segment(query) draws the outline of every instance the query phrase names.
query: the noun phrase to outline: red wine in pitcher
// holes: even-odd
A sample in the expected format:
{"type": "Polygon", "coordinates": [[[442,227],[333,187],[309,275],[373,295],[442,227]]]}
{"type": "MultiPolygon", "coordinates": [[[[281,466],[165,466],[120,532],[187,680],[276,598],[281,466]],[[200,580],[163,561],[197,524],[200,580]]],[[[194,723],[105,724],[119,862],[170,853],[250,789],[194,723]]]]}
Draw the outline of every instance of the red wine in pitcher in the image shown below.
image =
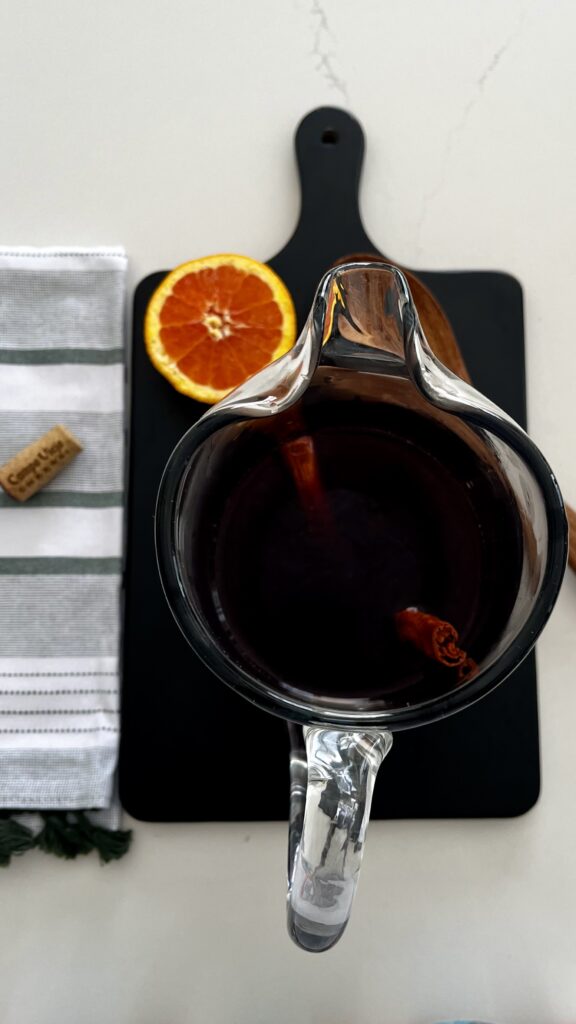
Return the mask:
{"type": "Polygon", "coordinates": [[[235,440],[212,493],[199,534],[194,578],[202,577],[205,613],[224,650],[251,673],[279,689],[332,699],[380,699],[396,706],[427,700],[464,683],[504,629],[517,595],[522,559],[520,534],[514,502],[501,473],[441,420],[393,404],[333,401],[317,404],[264,421],[251,421],[235,440]]]}

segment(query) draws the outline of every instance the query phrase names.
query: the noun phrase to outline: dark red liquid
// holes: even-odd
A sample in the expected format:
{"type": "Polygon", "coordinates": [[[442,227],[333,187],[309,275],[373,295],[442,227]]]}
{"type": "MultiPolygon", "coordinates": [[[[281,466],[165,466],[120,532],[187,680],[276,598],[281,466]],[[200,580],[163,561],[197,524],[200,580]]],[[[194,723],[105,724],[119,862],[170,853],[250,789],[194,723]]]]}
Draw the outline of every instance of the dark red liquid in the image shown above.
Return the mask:
{"type": "Polygon", "coordinates": [[[249,428],[236,440],[213,493],[198,548],[203,553],[195,571],[205,578],[203,604],[212,629],[234,659],[278,687],[338,698],[380,697],[400,705],[426,699],[459,685],[455,671],[438,665],[398,636],[393,614],[414,606],[451,623],[459,633],[461,647],[477,662],[485,656],[503,630],[516,597],[521,568],[521,547],[513,502],[504,480],[454,433],[433,420],[394,405],[335,402],[310,407],[303,415],[307,437],[311,439],[321,488],[307,486],[311,467],[295,473],[290,458],[307,457],[311,444],[297,442],[287,459],[289,420],[249,428]]]}

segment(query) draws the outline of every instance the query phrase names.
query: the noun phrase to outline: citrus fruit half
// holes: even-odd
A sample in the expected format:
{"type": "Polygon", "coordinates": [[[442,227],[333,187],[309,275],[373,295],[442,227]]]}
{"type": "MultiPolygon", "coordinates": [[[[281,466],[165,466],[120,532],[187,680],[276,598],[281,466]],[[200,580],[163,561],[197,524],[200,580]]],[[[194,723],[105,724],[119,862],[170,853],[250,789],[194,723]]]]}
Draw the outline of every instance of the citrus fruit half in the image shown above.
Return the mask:
{"type": "Polygon", "coordinates": [[[166,276],[150,300],[145,319],[145,346],[152,362],[177,390],[202,402],[215,403],[253,374],[289,350],[295,342],[296,318],[291,296],[280,278],[267,266],[245,256],[225,254],[205,257],[182,264],[166,276]]]}

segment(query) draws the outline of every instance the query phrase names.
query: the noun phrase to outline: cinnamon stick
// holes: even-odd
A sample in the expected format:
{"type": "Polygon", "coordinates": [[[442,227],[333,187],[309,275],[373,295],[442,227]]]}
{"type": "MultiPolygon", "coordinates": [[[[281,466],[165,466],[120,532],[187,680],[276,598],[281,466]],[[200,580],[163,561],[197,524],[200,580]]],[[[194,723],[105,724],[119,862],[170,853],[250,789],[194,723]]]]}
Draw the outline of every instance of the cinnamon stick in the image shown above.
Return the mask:
{"type": "Polygon", "coordinates": [[[465,661],[458,667],[458,682],[461,683],[466,681],[477,671],[478,667],[477,663],[470,657],[466,657],[465,661]]]}
{"type": "Polygon", "coordinates": [[[565,509],[567,516],[569,527],[569,550],[568,561],[572,570],[576,572],[576,511],[570,506],[565,503],[565,509]]]}
{"type": "Polygon", "coordinates": [[[415,608],[409,608],[393,615],[399,639],[409,642],[429,658],[449,668],[457,668],[463,665],[468,659],[467,653],[458,646],[458,632],[451,624],[432,615],[421,611],[415,608]]]}

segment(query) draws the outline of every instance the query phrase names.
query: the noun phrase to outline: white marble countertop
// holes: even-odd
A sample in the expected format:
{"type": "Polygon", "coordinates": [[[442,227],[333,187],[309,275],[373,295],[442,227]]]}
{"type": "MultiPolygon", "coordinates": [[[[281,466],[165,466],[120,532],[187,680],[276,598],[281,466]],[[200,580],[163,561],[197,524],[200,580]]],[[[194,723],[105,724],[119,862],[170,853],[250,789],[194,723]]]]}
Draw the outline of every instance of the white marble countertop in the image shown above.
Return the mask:
{"type": "MultiPolygon", "coordinates": [[[[293,127],[308,110],[324,104],[345,106],[363,122],[368,140],[361,208],[368,232],[389,254],[410,267],[503,269],[517,275],[525,288],[530,430],[556,470],[567,497],[576,503],[575,416],[576,350],[571,322],[576,276],[575,6],[568,0],[286,0],[244,0],[238,4],[200,0],[5,0],[0,5],[1,242],[8,244],[125,244],[130,257],[132,285],[147,272],[211,252],[238,251],[266,260],[288,240],[298,213],[298,189],[292,153],[293,127]]],[[[576,1018],[576,645],[576,579],[569,575],[539,649],[543,791],[536,808],[520,820],[375,823],[371,828],[355,913],[345,940],[328,955],[308,957],[290,944],[284,928],[285,826],[135,825],[134,849],[125,860],[101,869],[94,857],[70,864],[30,853],[0,875],[0,1017],[4,1024],[186,1024],[190,1022],[276,1024],[420,1024],[467,1015],[506,1024],[571,1024],[576,1018]]]]}

